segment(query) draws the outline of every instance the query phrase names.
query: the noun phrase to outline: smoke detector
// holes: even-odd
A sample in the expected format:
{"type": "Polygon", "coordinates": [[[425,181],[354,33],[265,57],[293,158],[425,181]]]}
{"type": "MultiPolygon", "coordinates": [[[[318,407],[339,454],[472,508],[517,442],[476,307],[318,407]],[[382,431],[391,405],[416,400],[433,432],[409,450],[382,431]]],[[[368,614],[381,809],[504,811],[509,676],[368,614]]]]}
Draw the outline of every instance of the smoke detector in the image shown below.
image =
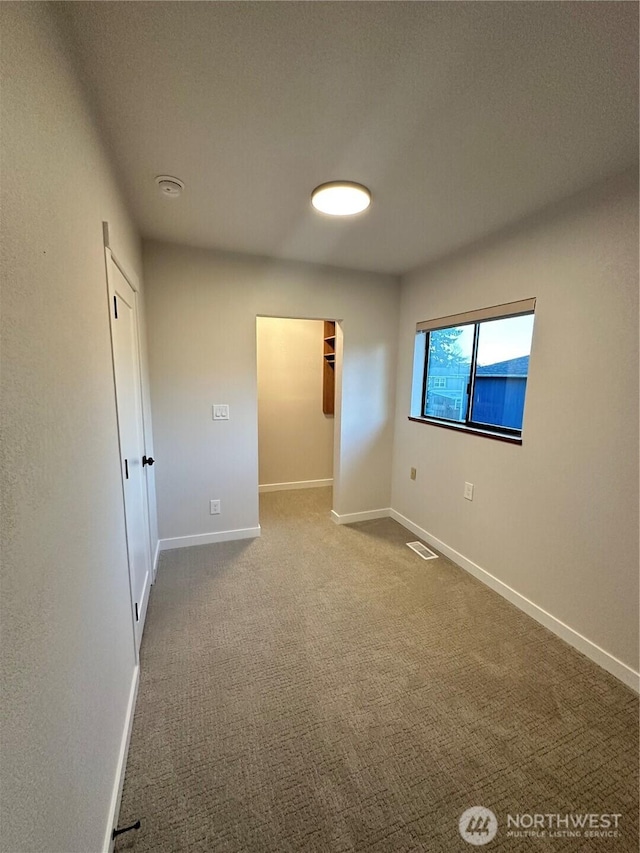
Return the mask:
{"type": "Polygon", "coordinates": [[[184,188],[184,183],[176,177],[162,175],[156,177],[155,181],[162,195],[168,198],[177,198],[181,195],[184,188]]]}

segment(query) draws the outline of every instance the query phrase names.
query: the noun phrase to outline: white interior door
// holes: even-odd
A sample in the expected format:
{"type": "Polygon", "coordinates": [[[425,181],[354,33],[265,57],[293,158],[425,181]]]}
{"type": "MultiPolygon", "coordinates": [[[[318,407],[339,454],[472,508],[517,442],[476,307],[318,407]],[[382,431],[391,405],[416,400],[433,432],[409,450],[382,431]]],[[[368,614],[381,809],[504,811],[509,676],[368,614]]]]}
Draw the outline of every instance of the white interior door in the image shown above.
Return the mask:
{"type": "Polygon", "coordinates": [[[111,329],[125,512],[130,584],[136,648],[140,645],[151,581],[151,566],[146,479],[143,461],[145,455],[141,379],[138,339],[137,295],[111,256],[107,251],[108,278],[111,318],[111,329]]]}

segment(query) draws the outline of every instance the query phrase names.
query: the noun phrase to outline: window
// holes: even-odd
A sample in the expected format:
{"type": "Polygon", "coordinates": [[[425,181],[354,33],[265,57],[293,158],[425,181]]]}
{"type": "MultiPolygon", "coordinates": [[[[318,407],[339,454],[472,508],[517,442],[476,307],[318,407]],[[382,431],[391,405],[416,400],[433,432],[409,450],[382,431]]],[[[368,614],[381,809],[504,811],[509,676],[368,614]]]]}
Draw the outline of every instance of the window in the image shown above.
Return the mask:
{"type": "Polygon", "coordinates": [[[477,433],[517,439],[521,437],[536,300],[532,299],[417,324],[411,411],[411,418],[477,433]]]}

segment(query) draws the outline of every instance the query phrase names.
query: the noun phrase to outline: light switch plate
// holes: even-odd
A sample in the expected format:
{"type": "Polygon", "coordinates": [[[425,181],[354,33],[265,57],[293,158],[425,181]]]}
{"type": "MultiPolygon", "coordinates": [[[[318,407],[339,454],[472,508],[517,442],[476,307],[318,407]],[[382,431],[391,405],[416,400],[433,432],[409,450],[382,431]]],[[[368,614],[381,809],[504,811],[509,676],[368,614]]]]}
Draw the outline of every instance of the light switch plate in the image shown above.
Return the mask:
{"type": "Polygon", "coordinates": [[[474,485],[465,481],[464,490],[464,498],[470,501],[474,500],[473,499],[474,485]]]}
{"type": "Polygon", "coordinates": [[[213,420],[229,420],[229,404],[214,404],[212,410],[213,420]]]}

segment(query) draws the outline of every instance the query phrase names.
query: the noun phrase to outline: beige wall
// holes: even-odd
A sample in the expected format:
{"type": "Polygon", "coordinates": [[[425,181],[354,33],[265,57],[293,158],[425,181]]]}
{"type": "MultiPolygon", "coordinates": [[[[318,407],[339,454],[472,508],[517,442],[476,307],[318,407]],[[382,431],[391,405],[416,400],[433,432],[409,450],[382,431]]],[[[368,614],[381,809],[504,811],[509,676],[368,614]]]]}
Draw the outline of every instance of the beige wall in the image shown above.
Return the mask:
{"type": "Polygon", "coordinates": [[[638,670],[638,218],[637,173],[618,178],[510,232],[406,278],[402,291],[393,484],[393,508],[633,669],[638,670]],[[521,447],[408,421],[415,322],[533,296],[538,298],[521,447]],[[473,503],[463,499],[464,481],[476,484],[473,503]],[[408,478],[411,465],[419,470],[415,483],[408,478]]]}
{"type": "Polygon", "coordinates": [[[320,320],[290,319],[258,317],[257,322],[257,357],[259,480],[260,485],[303,482],[330,479],[333,471],[333,443],[334,417],[323,414],[323,352],[324,322],[320,320]]]}
{"type": "Polygon", "coordinates": [[[99,851],[103,846],[135,662],[129,590],[101,221],[110,220],[113,248],[137,274],[141,269],[138,237],[129,220],[48,3],[1,4],[2,142],[2,529],[3,557],[1,583],[2,674],[1,849],[5,851],[99,851]]]}
{"type": "Polygon", "coordinates": [[[342,378],[344,403],[334,450],[334,508],[341,514],[389,506],[398,302],[397,283],[393,277],[220,253],[145,241],[144,258],[148,305],[149,342],[154,432],[158,462],[156,467],[160,537],[168,538],[256,528],[258,524],[258,447],[256,352],[256,316],[335,318],[342,321],[344,348],[342,378]],[[213,422],[211,413],[213,403],[229,403],[231,420],[213,422]],[[209,500],[222,500],[222,514],[209,515],[209,500]]]}

